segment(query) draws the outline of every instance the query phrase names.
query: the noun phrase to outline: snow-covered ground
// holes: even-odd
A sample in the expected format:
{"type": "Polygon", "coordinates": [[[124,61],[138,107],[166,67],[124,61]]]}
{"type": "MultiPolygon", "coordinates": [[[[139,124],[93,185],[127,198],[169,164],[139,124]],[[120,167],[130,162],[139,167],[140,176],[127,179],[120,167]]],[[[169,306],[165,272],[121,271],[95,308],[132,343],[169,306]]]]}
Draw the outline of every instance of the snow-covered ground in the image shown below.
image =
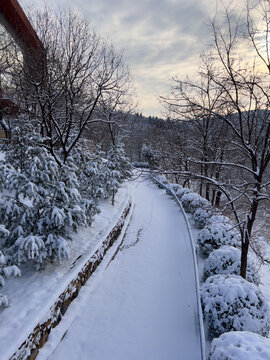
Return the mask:
{"type": "MultiPolygon", "coordinates": [[[[270,266],[269,264],[265,264],[261,266],[260,271],[261,282],[260,287],[268,303],[270,309],[270,266]]],[[[264,250],[265,255],[269,260],[270,254],[270,246],[269,242],[267,243],[265,243],[264,250]]]]}
{"type": "Polygon", "coordinates": [[[96,215],[93,223],[90,228],[82,228],[74,235],[71,244],[71,252],[70,259],[65,261],[61,264],[50,264],[44,271],[33,271],[32,266],[21,266],[22,274],[22,278],[12,278],[8,280],[2,292],[8,295],[10,303],[8,308],[1,310],[0,315],[1,320],[0,325],[0,360],[8,360],[12,355],[24,341],[34,328],[42,319],[47,317],[48,310],[54,303],[72,279],[76,277],[81,268],[96,250],[107,236],[117,222],[129,199],[129,188],[125,185],[120,188],[116,196],[115,202],[115,206],[112,206],[109,201],[102,201],[99,206],[101,210],[100,214],[96,215]]]}
{"type": "Polygon", "coordinates": [[[105,270],[104,263],[89,280],[76,300],[72,303],[60,324],[51,332],[48,341],[38,355],[38,360],[47,359],[59,360],[63,359],[124,360],[142,359],[157,360],[177,359],[196,360],[201,359],[194,270],[191,247],[185,220],[180,208],[166,195],[164,190],[160,190],[153,184],[139,179],[133,185],[133,193],[135,208],[121,249],[105,270]]]}

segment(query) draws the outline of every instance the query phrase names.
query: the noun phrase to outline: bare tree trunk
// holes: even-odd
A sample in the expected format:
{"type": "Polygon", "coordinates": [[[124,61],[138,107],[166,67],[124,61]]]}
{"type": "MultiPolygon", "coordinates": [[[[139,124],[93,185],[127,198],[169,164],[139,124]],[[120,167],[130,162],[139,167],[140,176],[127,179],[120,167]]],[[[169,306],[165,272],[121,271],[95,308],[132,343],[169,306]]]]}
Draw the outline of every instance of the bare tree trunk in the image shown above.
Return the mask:
{"type": "Polygon", "coordinates": [[[212,193],[211,205],[214,206],[216,197],[216,189],[214,189],[213,188],[212,193]]]}
{"type": "Polygon", "coordinates": [[[244,230],[242,233],[242,240],[241,261],[241,268],[240,273],[243,278],[246,278],[247,264],[247,259],[250,240],[252,233],[253,226],[255,221],[259,204],[258,198],[258,194],[260,194],[261,188],[261,179],[260,177],[257,181],[254,192],[253,191],[253,196],[249,214],[247,216],[247,222],[245,226],[244,230]]]}
{"type": "Polygon", "coordinates": [[[241,264],[240,275],[245,279],[246,279],[247,263],[248,252],[249,246],[249,241],[247,237],[242,243],[241,254],[241,264]]]}
{"type": "Polygon", "coordinates": [[[215,201],[215,207],[219,208],[220,204],[221,195],[222,195],[221,191],[217,191],[215,201]]]}
{"type": "Polygon", "coordinates": [[[209,202],[210,200],[210,184],[208,183],[206,183],[205,197],[209,202]]]}

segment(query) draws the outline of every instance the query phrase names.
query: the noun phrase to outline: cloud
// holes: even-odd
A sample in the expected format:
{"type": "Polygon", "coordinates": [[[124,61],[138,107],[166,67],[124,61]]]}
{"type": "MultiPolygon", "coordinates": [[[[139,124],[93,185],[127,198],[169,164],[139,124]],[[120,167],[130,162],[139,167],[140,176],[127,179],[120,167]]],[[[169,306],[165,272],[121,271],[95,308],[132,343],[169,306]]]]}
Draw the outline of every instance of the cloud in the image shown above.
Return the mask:
{"type": "MultiPolygon", "coordinates": [[[[162,109],[156,98],[157,95],[163,94],[169,90],[169,78],[175,74],[189,62],[197,63],[198,56],[203,50],[204,45],[209,41],[208,29],[206,25],[208,18],[207,10],[201,1],[195,0],[188,2],[180,0],[176,1],[160,0],[138,0],[132,3],[127,0],[100,0],[98,4],[90,2],[85,12],[97,29],[110,37],[119,49],[123,49],[135,79],[135,83],[143,112],[150,115],[152,111],[156,114],[162,109]]],[[[74,2],[78,8],[83,5],[83,1],[78,0],[74,2]]]]}
{"type": "Polygon", "coordinates": [[[48,0],[48,4],[53,7],[62,6],[76,9],[89,19],[98,32],[111,39],[119,50],[124,49],[124,54],[133,74],[143,113],[157,115],[161,108],[156,98],[159,92],[169,91],[169,79],[173,74],[184,73],[196,66],[200,54],[209,43],[209,29],[207,25],[210,6],[213,10],[213,0],[168,0],[138,0],[134,1],[124,0],[48,0]]]}

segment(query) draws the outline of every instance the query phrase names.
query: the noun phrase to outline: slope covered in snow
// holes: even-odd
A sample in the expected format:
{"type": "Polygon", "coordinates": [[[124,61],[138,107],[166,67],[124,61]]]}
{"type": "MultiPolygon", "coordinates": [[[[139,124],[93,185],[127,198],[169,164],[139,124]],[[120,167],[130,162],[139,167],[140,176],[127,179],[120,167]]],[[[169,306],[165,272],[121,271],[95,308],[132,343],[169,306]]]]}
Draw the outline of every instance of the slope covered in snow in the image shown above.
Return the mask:
{"type": "Polygon", "coordinates": [[[0,310],[1,319],[0,326],[0,360],[8,360],[16,350],[17,350],[40,321],[47,318],[50,307],[57,301],[59,296],[73,278],[75,278],[85,263],[93,255],[116,224],[122,212],[126,206],[129,200],[129,191],[128,186],[122,185],[115,198],[115,207],[108,201],[101,201],[99,205],[101,212],[97,214],[91,227],[85,228],[80,228],[78,232],[73,234],[73,241],[70,242],[70,259],[64,261],[60,264],[49,264],[44,271],[33,271],[33,267],[29,264],[21,265],[22,274],[22,278],[12,278],[8,280],[5,289],[10,301],[9,307],[0,310]]]}
{"type": "Polygon", "coordinates": [[[38,360],[47,359],[60,360],[64,359],[123,360],[153,359],[158,360],[173,359],[197,360],[201,359],[194,270],[192,259],[191,247],[185,220],[180,208],[152,183],[138,180],[133,185],[135,208],[122,248],[104,272],[99,272],[89,280],[77,299],[73,302],[59,326],[51,332],[48,342],[40,352],[38,360]]]}

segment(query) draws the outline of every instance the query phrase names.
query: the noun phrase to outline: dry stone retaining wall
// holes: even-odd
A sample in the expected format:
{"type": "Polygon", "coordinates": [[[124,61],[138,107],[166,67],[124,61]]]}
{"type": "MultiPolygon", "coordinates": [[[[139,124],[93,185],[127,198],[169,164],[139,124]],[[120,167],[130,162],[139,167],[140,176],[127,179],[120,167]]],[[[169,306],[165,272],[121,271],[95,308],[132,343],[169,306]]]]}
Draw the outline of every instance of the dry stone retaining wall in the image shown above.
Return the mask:
{"type": "MultiPolygon", "coordinates": [[[[104,257],[107,251],[114,243],[118,238],[124,225],[126,219],[131,209],[131,201],[129,201],[122,214],[119,220],[109,234],[96,251],[81,269],[75,278],[71,281],[55,303],[49,310],[47,319],[39,323],[33,330],[17,351],[14,353],[10,360],[34,360],[37,356],[40,348],[42,348],[48,338],[51,329],[58,325],[70,304],[78,295],[82,286],[83,286],[93,273],[104,257]]],[[[113,255],[118,251],[120,244],[116,249],[113,255]]]]}

